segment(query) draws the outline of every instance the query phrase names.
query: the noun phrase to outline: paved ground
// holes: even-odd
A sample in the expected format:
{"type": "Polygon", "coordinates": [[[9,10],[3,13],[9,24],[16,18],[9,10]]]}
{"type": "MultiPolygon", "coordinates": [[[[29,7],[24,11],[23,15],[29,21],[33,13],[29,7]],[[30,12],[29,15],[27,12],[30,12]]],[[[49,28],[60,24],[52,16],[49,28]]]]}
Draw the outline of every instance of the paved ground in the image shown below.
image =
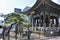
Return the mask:
{"type": "Polygon", "coordinates": [[[60,36],[55,36],[57,37],[49,37],[44,40],[60,40],[60,36]]]}
{"type": "MultiPolygon", "coordinates": [[[[39,38],[35,34],[33,35],[32,33],[30,38],[30,40],[39,40],[39,38]],[[34,35],[35,35],[35,36],[34,35]]],[[[22,37],[22,36],[19,36],[17,40],[29,40],[27,39],[27,36],[22,37]]],[[[13,38],[13,37],[10,37],[10,40],[15,40],[15,37],[13,38]]],[[[8,37],[5,37],[5,40],[8,40],[8,37]]],[[[1,37],[0,40],[4,40],[1,37]]]]}
{"type": "MultiPolygon", "coordinates": [[[[58,36],[46,37],[42,35],[40,35],[40,39],[38,40],[60,40],[60,36],[58,36]]],[[[39,38],[39,35],[35,34],[32,35],[34,35],[39,38]]]]}
{"type": "MultiPolygon", "coordinates": [[[[50,37],[45,37],[42,35],[38,36],[40,35],[36,34],[32,33],[30,39],[31,40],[60,40],[60,36],[50,37]]],[[[27,37],[28,36],[22,37],[20,35],[20,38],[19,36],[17,40],[28,40],[27,37]]],[[[10,40],[15,40],[15,38],[10,37],[10,40]]],[[[5,40],[8,40],[8,38],[7,36],[5,40]]],[[[2,38],[0,38],[0,40],[2,40],[2,38]]]]}

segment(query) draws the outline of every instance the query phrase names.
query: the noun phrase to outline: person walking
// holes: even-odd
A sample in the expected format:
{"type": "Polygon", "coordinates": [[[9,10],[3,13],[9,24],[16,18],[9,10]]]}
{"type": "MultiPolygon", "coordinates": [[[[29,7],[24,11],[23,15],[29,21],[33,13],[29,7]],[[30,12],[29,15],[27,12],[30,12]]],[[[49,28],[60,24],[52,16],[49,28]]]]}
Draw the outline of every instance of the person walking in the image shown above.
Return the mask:
{"type": "Polygon", "coordinates": [[[28,31],[27,35],[28,33],[27,37],[28,35],[28,40],[30,40],[30,36],[32,32],[31,32],[29,28],[28,27],[28,31]]]}

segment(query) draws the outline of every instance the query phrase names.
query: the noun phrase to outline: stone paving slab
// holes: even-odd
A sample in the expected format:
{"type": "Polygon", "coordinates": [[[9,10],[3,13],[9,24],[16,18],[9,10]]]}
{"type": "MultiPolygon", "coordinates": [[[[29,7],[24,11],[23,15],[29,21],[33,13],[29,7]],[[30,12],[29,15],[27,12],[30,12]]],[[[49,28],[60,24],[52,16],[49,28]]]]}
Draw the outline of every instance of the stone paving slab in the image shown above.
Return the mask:
{"type": "Polygon", "coordinates": [[[60,36],[55,36],[47,37],[42,35],[36,34],[31,34],[39,38],[40,35],[40,40],[60,40],[60,36]]]}
{"type": "MultiPolygon", "coordinates": [[[[42,35],[40,35],[40,39],[38,34],[33,34],[35,33],[31,34],[30,40],[60,40],[60,36],[57,36],[53,37],[55,36],[51,37],[45,37],[42,35]]],[[[27,37],[27,36],[23,37],[19,37],[18,40],[28,40],[27,37]]],[[[15,38],[11,37],[10,36],[10,40],[15,40],[15,38]]],[[[8,40],[8,37],[6,37],[6,40],[8,40]]],[[[0,40],[3,40],[1,37],[0,40]]]]}

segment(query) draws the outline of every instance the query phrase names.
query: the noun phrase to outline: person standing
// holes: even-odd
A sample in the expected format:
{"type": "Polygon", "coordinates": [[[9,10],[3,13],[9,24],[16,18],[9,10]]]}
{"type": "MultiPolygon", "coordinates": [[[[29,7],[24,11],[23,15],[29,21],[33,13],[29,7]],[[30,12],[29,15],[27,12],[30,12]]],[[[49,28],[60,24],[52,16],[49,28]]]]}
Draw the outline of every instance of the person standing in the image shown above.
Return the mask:
{"type": "Polygon", "coordinates": [[[28,33],[27,31],[28,36],[27,34],[28,38],[28,40],[30,40],[30,36],[32,32],[30,30],[28,26],[28,33]]]}

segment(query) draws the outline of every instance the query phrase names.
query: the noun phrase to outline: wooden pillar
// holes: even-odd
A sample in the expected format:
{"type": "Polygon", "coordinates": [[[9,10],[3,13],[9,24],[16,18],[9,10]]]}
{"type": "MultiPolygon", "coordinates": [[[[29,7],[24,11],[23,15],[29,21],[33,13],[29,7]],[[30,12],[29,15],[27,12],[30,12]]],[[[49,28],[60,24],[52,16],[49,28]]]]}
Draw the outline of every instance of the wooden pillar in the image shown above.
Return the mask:
{"type": "Polygon", "coordinates": [[[31,20],[32,26],[33,28],[33,17],[31,20]]]}
{"type": "Polygon", "coordinates": [[[32,27],[32,32],[34,28],[33,21],[33,17],[31,20],[32,25],[31,23],[32,27]]]}
{"type": "Polygon", "coordinates": [[[45,30],[46,24],[46,17],[45,10],[43,10],[44,15],[43,16],[43,26],[45,30]]]}
{"type": "Polygon", "coordinates": [[[35,28],[35,24],[36,20],[34,17],[33,21],[33,25],[35,28]]]}
{"type": "Polygon", "coordinates": [[[37,19],[34,20],[36,20],[35,23],[35,28],[37,25],[37,19]]]}
{"type": "Polygon", "coordinates": [[[56,27],[58,27],[59,21],[58,17],[56,17],[56,27]]]}
{"type": "Polygon", "coordinates": [[[48,7],[49,11],[48,12],[48,28],[50,25],[50,9],[52,9],[48,7]]]}
{"type": "Polygon", "coordinates": [[[37,20],[36,18],[37,22],[36,26],[38,26],[38,17],[37,20]]]}
{"type": "Polygon", "coordinates": [[[59,27],[59,14],[57,14],[56,21],[56,27],[59,27]]]}
{"type": "Polygon", "coordinates": [[[46,16],[46,20],[45,18],[46,26],[47,27],[49,27],[49,19],[47,18],[49,18],[47,14],[46,16]]]}
{"type": "Polygon", "coordinates": [[[39,19],[37,19],[37,26],[39,26],[39,19]]]}
{"type": "MultiPolygon", "coordinates": [[[[41,15],[39,13],[39,27],[41,27],[41,15]]],[[[39,40],[40,38],[40,34],[39,35],[39,40]]],[[[40,33],[40,29],[39,32],[40,33]]]]}
{"type": "Polygon", "coordinates": [[[40,20],[41,24],[40,22],[41,25],[39,26],[43,27],[43,15],[39,16],[41,17],[40,20]]]}
{"type": "Polygon", "coordinates": [[[48,28],[50,24],[50,13],[49,11],[48,20],[48,28]]]}
{"type": "Polygon", "coordinates": [[[45,36],[45,31],[46,27],[45,22],[46,14],[45,13],[46,9],[46,5],[44,1],[43,6],[43,24],[44,30],[43,31],[45,36]]]}
{"type": "Polygon", "coordinates": [[[52,18],[52,22],[51,27],[53,27],[54,22],[54,18],[52,18]]]}

